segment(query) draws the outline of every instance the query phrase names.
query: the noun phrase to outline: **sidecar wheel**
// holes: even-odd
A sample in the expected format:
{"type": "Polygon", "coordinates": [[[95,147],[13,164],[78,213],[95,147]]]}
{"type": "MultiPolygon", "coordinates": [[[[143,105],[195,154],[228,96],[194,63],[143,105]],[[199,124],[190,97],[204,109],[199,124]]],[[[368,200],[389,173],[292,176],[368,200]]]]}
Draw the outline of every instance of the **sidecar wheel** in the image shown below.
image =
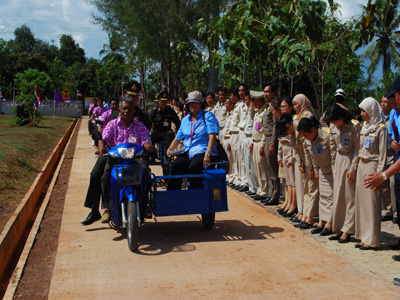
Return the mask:
{"type": "Polygon", "coordinates": [[[215,217],[215,213],[208,213],[206,214],[202,214],[202,220],[203,226],[206,230],[210,230],[214,227],[215,217]]]}
{"type": "Polygon", "coordinates": [[[131,202],[127,199],[127,215],[128,219],[127,228],[127,236],[129,249],[133,252],[133,251],[137,250],[138,246],[138,234],[139,226],[137,216],[137,203],[135,202],[131,202]]]}

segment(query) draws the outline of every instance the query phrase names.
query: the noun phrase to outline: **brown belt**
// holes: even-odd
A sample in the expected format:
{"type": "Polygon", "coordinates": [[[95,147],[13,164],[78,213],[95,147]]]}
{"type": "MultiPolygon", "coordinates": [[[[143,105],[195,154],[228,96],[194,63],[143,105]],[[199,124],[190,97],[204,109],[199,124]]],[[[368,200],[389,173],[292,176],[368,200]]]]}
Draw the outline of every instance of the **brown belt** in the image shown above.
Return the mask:
{"type": "Polygon", "coordinates": [[[257,143],[261,141],[262,140],[253,140],[253,143],[257,143]]]}
{"type": "Polygon", "coordinates": [[[359,159],[364,163],[371,161],[369,159],[361,158],[359,159]]]}

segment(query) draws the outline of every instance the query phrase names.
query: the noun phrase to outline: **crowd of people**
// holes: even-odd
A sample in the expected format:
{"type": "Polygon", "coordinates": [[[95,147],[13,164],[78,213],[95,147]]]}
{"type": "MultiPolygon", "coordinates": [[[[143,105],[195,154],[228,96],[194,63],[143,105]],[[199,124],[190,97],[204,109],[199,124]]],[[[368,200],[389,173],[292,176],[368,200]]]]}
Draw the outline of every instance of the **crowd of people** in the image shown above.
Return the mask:
{"type": "MultiPolygon", "coordinates": [[[[329,236],[329,240],[345,243],[357,240],[355,247],[361,250],[374,250],[381,247],[381,222],[390,220],[400,226],[398,215],[400,194],[400,172],[384,173],[398,158],[400,150],[399,136],[400,116],[400,75],[388,93],[379,102],[371,97],[364,99],[359,105],[362,120],[358,121],[346,106],[346,95],[343,89],[336,90],[334,95],[335,103],[328,107],[321,118],[317,117],[310,101],[303,93],[292,97],[277,95],[277,86],[272,83],[265,84],[262,91],[252,91],[245,82],[229,90],[221,86],[216,92],[203,93],[194,91],[179,98],[171,99],[166,91],[160,92],[157,98],[158,104],[148,115],[137,105],[141,85],[134,81],[125,86],[125,94],[121,100],[114,99],[110,100],[110,110],[105,109],[101,101],[89,107],[89,131],[100,154],[108,147],[134,139],[141,142],[150,153],[149,164],[154,158],[151,153],[157,143],[164,142],[165,152],[165,161],[172,160],[171,153],[178,149],[184,150],[172,161],[171,174],[192,174],[201,173],[208,163],[220,159],[216,144],[222,144],[229,161],[229,171],[227,175],[227,185],[231,188],[244,193],[263,204],[277,206],[280,214],[289,219],[299,228],[323,236],[329,236]]],[[[91,178],[85,204],[92,211],[82,225],[88,225],[98,220],[108,222],[110,218],[109,183],[110,160],[100,156],[91,173],[91,178]],[[105,212],[102,216],[99,211],[100,200],[105,212]]],[[[182,185],[178,179],[168,183],[168,189],[179,189],[182,185]]],[[[198,188],[202,183],[194,181],[189,183],[190,188],[198,188]]],[[[400,240],[389,248],[400,250],[400,240]]],[[[400,255],[394,255],[393,259],[400,261],[400,255]]]]}

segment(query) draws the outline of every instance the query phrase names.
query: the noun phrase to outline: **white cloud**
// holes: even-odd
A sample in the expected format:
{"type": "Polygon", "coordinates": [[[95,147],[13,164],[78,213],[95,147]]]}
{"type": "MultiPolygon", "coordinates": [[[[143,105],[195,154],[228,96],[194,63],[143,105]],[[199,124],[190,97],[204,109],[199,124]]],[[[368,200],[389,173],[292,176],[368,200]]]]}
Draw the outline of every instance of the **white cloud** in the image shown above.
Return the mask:
{"type": "MultiPolygon", "coordinates": [[[[336,16],[340,19],[344,21],[348,21],[351,17],[355,19],[359,18],[362,12],[361,4],[362,5],[367,5],[368,0],[334,0],[334,2],[339,4],[340,8],[339,9],[340,13],[336,13],[336,16]]],[[[329,5],[327,0],[324,1],[329,5]]]]}
{"type": "Polygon", "coordinates": [[[57,44],[60,35],[65,34],[72,35],[75,40],[85,51],[87,57],[99,58],[99,51],[103,49],[103,44],[108,43],[108,37],[106,33],[102,31],[100,27],[92,24],[91,11],[97,12],[95,8],[82,0],[63,0],[59,1],[39,0],[2,0],[0,24],[0,38],[7,40],[14,39],[14,30],[24,24],[29,26],[36,38],[57,44]]]}

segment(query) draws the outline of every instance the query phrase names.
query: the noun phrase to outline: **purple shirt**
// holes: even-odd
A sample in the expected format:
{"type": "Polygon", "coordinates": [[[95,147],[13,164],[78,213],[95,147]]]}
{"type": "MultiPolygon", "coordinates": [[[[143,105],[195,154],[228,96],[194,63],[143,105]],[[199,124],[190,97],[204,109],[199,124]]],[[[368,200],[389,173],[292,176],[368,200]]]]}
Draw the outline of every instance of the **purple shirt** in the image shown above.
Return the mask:
{"type": "Polygon", "coordinates": [[[149,132],[145,125],[139,121],[133,120],[132,124],[127,128],[125,126],[122,122],[120,118],[116,118],[118,119],[111,120],[105,127],[102,134],[102,138],[110,147],[114,147],[120,144],[125,143],[133,143],[139,145],[143,145],[147,142],[151,144],[151,141],[149,136],[149,132]]]}
{"type": "Polygon", "coordinates": [[[102,114],[108,110],[108,109],[103,106],[104,107],[97,106],[99,107],[96,107],[93,111],[93,115],[94,113],[95,118],[99,118],[102,114]]]}
{"type": "Polygon", "coordinates": [[[97,107],[97,103],[96,105],[93,103],[92,102],[89,106],[88,110],[89,114],[94,112],[92,111],[97,107]]]}
{"type": "Polygon", "coordinates": [[[102,114],[99,118],[99,120],[103,123],[103,127],[106,126],[110,119],[113,112],[111,109],[109,110],[108,110],[102,114]]]}

